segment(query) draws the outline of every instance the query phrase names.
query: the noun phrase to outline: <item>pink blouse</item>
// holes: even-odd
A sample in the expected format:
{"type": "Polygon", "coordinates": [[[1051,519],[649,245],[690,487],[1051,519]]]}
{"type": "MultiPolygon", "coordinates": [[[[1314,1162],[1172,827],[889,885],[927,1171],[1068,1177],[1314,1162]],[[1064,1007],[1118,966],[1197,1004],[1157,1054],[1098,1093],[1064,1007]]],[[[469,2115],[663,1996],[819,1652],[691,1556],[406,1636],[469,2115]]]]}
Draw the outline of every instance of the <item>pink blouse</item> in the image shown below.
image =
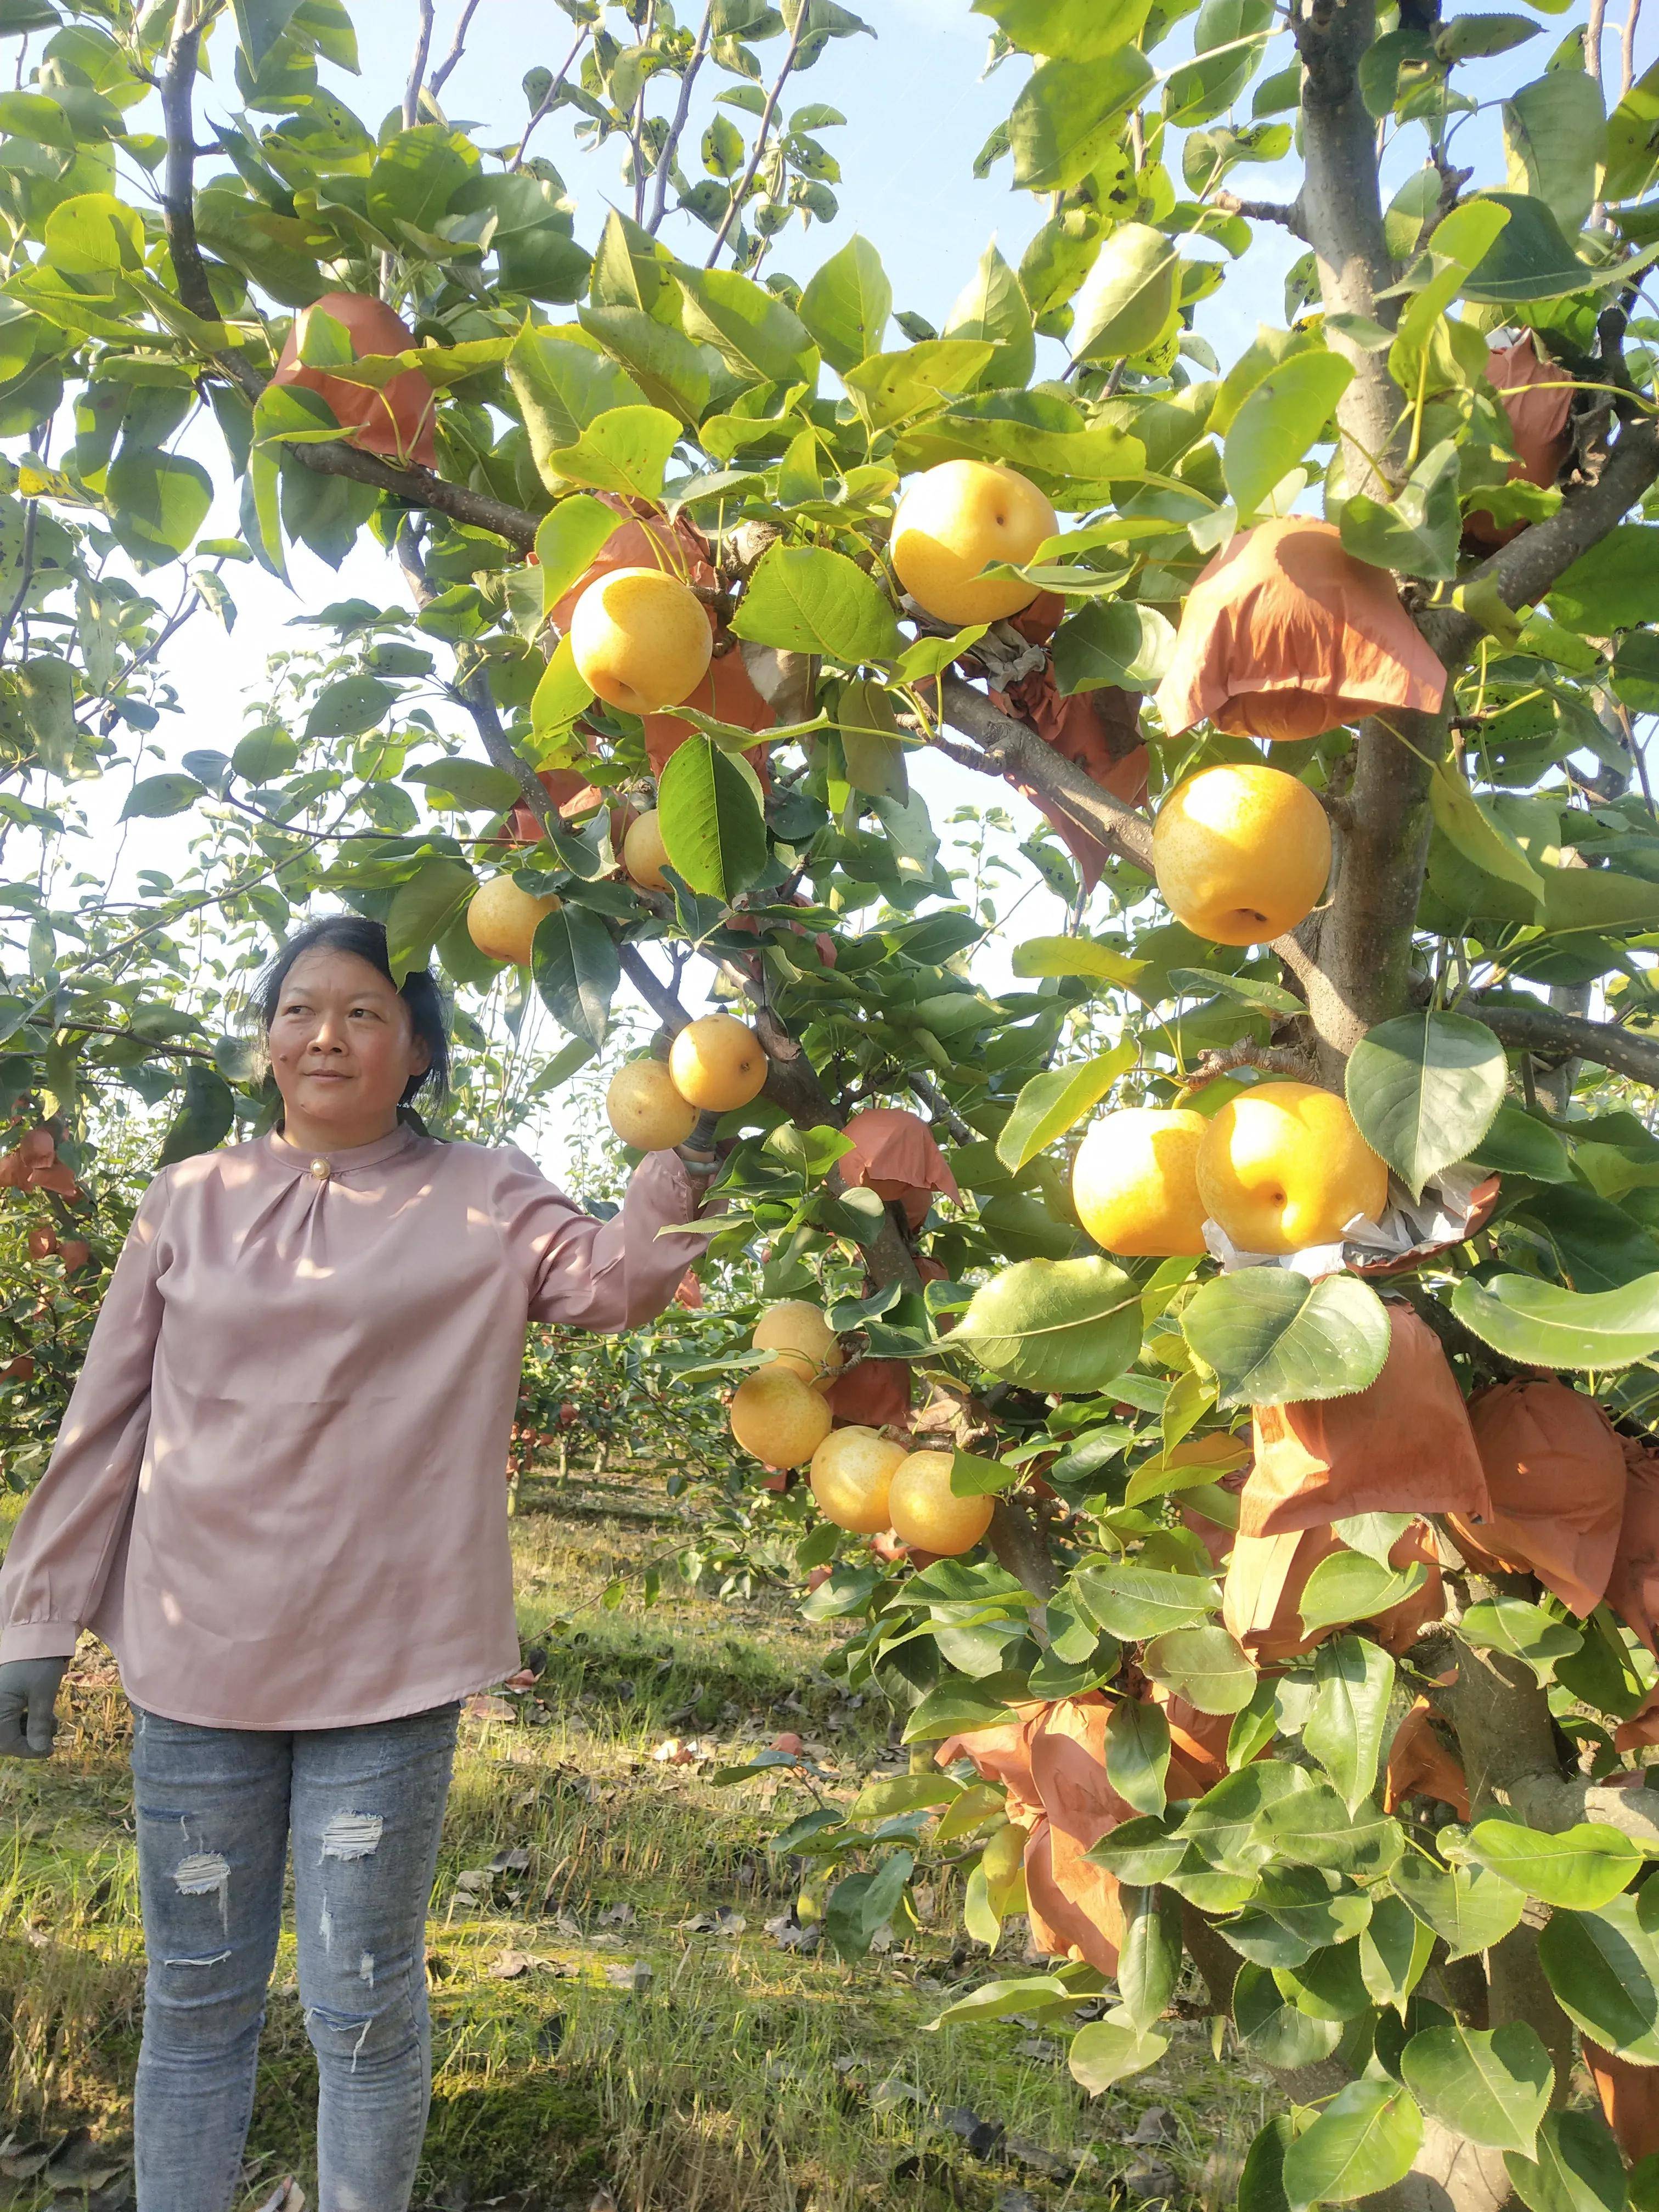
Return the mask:
{"type": "Polygon", "coordinates": [[[503,1678],[520,1665],[506,1510],[506,1456],[529,1320],[621,1331],[661,1312],[708,1232],[659,1233],[696,1212],[691,1179],[674,1153],[654,1154],[635,1172],[621,1214],[606,1223],[585,1216],[516,1148],[440,1142],[404,1128],[373,1144],[313,1158],[275,1135],[180,1162],[149,1184],[118,1261],[50,1464],[19,1520],[0,1577],[0,1660],[70,1653],[83,1626],[112,1647],[133,1701],[168,1718],[223,1728],[297,1729],[362,1723],[424,1710],[503,1678]]]}

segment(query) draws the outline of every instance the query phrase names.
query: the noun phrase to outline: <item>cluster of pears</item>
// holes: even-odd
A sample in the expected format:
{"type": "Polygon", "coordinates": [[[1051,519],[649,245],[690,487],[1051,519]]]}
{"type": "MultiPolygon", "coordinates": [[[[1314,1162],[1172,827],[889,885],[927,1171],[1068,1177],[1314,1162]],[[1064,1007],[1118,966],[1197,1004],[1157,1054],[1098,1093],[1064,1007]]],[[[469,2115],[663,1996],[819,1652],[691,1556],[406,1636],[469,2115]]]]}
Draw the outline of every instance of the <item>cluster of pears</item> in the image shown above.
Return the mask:
{"type": "Polygon", "coordinates": [[[623,1142],[642,1152],[665,1151],[685,1142],[702,1112],[727,1113],[750,1103],[764,1086],[769,1071],[766,1053],[753,1029],[728,1014],[714,1013],[690,1022],[675,1035],[665,1061],[652,1056],[626,1061],[615,1072],[606,1092],[605,1109],[613,1130],[623,1142]]]}
{"type": "MultiPolygon", "coordinates": [[[[468,932],[475,945],[489,957],[523,967],[531,962],[537,927],[545,915],[559,909],[561,902],[556,895],[536,896],[524,890],[508,872],[485,880],[473,894],[466,910],[468,932]]],[[[633,817],[623,836],[620,858],[623,872],[637,889],[656,891],[669,888],[662,869],[669,860],[657,809],[649,809],[633,817]]]]}
{"type": "Polygon", "coordinates": [[[844,1352],[823,1310],[807,1301],[787,1300],[768,1308],[755,1329],[751,1346],[774,1354],[769,1363],[746,1377],[733,1395],[728,1418],[738,1445],[772,1468],[787,1468],[810,1462],[809,1479],[817,1505],[829,1519],[851,1532],[876,1535],[890,1528],[902,1541],[943,1556],[963,1553],[982,1540],[993,1515],[989,1497],[957,1498],[951,1490],[951,1452],[909,1451],[868,1426],[834,1427],[826,1396],[844,1364],[844,1352]]]}
{"type": "Polygon", "coordinates": [[[1268,1081],[1238,1093],[1209,1116],[1185,1109],[1127,1108],[1104,1115],[1085,1135],[1073,1170],[1073,1199],[1081,1224],[1102,1248],[1124,1256],[1202,1255],[1204,1221],[1214,1220],[1240,1249],[1279,1255],[1338,1240],[1350,1219],[1379,1218],[1388,1200],[1388,1169],[1361,1134],[1343,1098],[1316,1086],[1291,1081],[1268,1081]]]}

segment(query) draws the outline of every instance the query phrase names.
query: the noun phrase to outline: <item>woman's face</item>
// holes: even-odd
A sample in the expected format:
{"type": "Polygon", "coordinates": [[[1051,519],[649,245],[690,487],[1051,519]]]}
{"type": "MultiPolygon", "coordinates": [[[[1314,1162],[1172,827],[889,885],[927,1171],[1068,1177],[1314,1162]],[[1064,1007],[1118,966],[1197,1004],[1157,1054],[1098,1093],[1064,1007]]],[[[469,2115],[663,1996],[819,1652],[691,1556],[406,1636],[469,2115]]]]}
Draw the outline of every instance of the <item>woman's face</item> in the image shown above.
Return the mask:
{"type": "Polygon", "coordinates": [[[284,1129],[290,1140],[305,1146],[371,1142],[395,1127],[398,1105],[406,1085],[428,1066],[429,1048],[414,1032],[410,1008],[397,989],[368,962],[345,951],[318,948],[296,958],[283,981],[267,1041],[271,1069],[284,1104],[284,1129]]]}

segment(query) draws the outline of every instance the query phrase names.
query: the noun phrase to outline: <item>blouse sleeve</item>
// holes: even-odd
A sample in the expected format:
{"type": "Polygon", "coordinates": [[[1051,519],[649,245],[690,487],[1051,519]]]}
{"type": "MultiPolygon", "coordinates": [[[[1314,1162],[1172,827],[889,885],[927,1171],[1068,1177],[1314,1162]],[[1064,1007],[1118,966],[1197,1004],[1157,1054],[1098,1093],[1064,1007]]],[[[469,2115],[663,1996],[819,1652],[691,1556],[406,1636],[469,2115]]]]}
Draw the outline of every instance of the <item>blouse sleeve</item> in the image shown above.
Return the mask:
{"type": "Polygon", "coordinates": [[[497,1194],[498,1219],[508,1246],[530,1281],[529,1319],[611,1332],[624,1331],[663,1312],[688,1267],[702,1255],[709,1231],[699,1229],[660,1236],[658,1232],[690,1221],[699,1204],[684,1164],[671,1152],[649,1155],[635,1172],[618,1215],[605,1222],[586,1215],[550,1183],[525,1153],[509,1146],[501,1148],[503,1170],[497,1194]]]}
{"type": "Polygon", "coordinates": [[[72,1654],[81,1627],[95,1612],[137,1481],[147,1437],[153,1370],[163,1306],[160,1289],[167,1182],[165,1175],[152,1181],[141,1202],[111,1278],[50,1462],[18,1520],[0,1574],[0,1662],[72,1654]]]}

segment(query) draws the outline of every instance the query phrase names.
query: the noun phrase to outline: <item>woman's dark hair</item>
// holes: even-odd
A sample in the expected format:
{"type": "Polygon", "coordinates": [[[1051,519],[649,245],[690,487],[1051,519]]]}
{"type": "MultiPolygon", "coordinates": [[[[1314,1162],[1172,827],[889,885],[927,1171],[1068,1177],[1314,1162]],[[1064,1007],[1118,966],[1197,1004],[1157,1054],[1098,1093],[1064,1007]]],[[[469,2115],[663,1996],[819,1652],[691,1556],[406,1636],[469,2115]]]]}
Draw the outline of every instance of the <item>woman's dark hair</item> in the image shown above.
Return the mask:
{"type": "MultiPolygon", "coordinates": [[[[341,951],[361,958],[393,984],[386,929],[380,921],[343,913],[308,922],[285,940],[258,980],[252,1000],[264,1032],[268,1034],[276,1019],[285,979],[298,957],[315,951],[341,951]]],[[[407,1083],[399,1103],[406,1107],[428,1086],[435,1100],[444,1098],[449,1087],[450,1054],[448,1028],[442,997],[429,971],[412,969],[398,988],[410,1013],[414,1033],[428,1048],[427,1070],[407,1083]]]]}

